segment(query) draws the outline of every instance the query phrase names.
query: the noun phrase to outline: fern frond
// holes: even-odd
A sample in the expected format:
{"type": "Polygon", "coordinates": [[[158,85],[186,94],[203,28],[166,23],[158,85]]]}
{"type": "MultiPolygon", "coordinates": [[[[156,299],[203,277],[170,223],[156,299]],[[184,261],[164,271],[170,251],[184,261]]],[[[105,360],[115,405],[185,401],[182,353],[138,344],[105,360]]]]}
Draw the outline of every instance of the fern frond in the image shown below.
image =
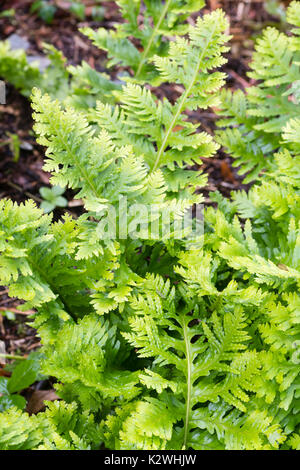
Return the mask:
{"type": "MultiPolygon", "coordinates": [[[[84,319],[75,324],[67,324],[58,332],[55,342],[45,349],[46,360],[43,369],[48,375],[54,375],[65,384],[77,384],[76,393],[88,394],[91,389],[98,397],[98,408],[102,407],[107,399],[125,401],[133,398],[140,392],[137,386],[138,380],[138,373],[122,370],[119,362],[118,369],[113,365],[117,355],[121,361],[121,355],[118,351],[121,343],[115,339],[115,328],[109,329],[108,323],[98,317],[90,315],[88,319],[84,319]],[[111,353],[106,356],[106,352],[111,353]]],[[[59,391],[63,393],[63,388],[59,391]]]]}
{"type": "Polygon", "coordinates": [[[4,413],[0,414],[0,450],[26,450],[30,449],[49,450],[85,450],[98,448],[102,440],[102,437],[99,425],[95,424],[93,416],[86,412],[80,413],[75,403],[71,404],[67,404],[63,402],[53,402],[48,404],[44,415],[34,416],[30,416],[26,413],[21,413],[20,410],[13,408],[4,413]]]}
{"type": "Polygon", "coordinates": [[[218,124],[226,129],[218,132],[218,139],[236,160],[236,165],[240,167],[240,174],[247,174],[245,182],[256,179],[259,173],[265,169],[274,171],[274,163],[272,155],[275,151],[284,150],[283,144],[289,143],[288,147],[298,152],[299,148],[296,135],[297,117],[299,113],[299,94],[300,72],[298,54],[300,49],[299,34],[299,2],[293,1],[287,9],[287,21],[298,27],[292,29],[293,35],[288,35],[272,27],[266,28],[261,38],[257,40],[249,74],[251,78],[257,81],[256,85],[247,88],[247,95],[239,91],[232,93],[224,92],[222,96],[222,105],[219,114],[223,117],[218,124]],[[285,127],[284,142],[282,142],[281,133],[285,127]]]}
{"type": "MultiPolygon", "coordinates": [[[[132,331],[122,335],[137,349],[140,357],[155,357],[154,365],[156,369],[151,372],[151,377],[155,378],[155,384],[147,380],[145,385],[152,387],[156,390],[164,390],[165,402],[168,403],[169,388],[177,396],[182,410],[182,418],[178,413],[178,420],[183,419],[185,424],[181,431],[181,444],[179,448],[189,446],[190,432],[193,428],[194,420],[194,410],[197,404],[201,403],[218,401],[219,397],[245,411],[243,403],[249,401],[246,391],[255,390],[253,379],[258,374],[259,360],[255,353],[251,354],[237,352],[245,349],[245,343],[249,339],[244,329],[246,325],[242,309],[236,309],[234,313],[225,315],[222,322],[215,312],[211,319],[201,323],[195,320],[198,310],[195,304],[187,304],[179,314],[176,304],[176,293],[174,288],[170,289],[168,282],[163,284],[162,279],[151,277],[146,282],[147,290],[145,294],[132,300],[131,305],[136,314],[128,319],[132,331]],[[177,387],[174,388],[172,377],[176,377],[177,387]],[[218,374],[225,376],[224,380],[218,380],[218,374]],[[212,385],[213,376],[219,385],[212,385]],[[167,381],[163,375],[168,375],[167,381]],[[193,338],[198,338],[194,343],[193,338]],[[171,336],[168,331],[172,332],[171,336]]],[[[145,375],[140,378],[145,382],[145,375]]]]}
{"type": "Polygon", "coordinates": [[[185,21],[190,14],[201,9],[204,5],[203,0],[170,0],[153,2],[148,0],[145,1],[145,9],[141,9],[141,2],[138,0],[131,1],[127,0],[120,0],[117,2],[120,7],[125,22],[117,25],[115,31],[102,28],[95,31],[89,28],[82,28],[81,32],[87,36],[98,47],[106,51],[110,60],[108,64],[109,68],[119,63],[124,67],[130,67],[134,73],[135,79],[142,83],[146,81],[155,82],[157,75],[153,67],[150,63],[151,58],[156,54],[163,56],[167,53],[168,47],[168,43],[164,37],[168,37],[172,36],[185,34],[188,30],[188,26],[185,21]],[[132,36],[139,40],[142,51],[131,42],[130,37],[132,36]],[[142,17],[142,27],[139,23],[142,17]],[[152,27],[150,19],[153,21],[152,27]]]}

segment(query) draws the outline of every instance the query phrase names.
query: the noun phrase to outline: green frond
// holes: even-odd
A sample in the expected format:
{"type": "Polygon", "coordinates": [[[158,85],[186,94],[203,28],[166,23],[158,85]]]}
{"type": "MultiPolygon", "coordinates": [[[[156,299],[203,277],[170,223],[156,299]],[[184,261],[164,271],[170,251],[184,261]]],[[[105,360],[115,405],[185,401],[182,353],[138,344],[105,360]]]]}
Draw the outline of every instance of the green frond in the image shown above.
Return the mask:
{"type": "MultiPolygon", "coordinates": [[[[271,26],[264,30],[262,37],[257,39],[252,61],[250,65],[251,71],[247,74],[258,83],[253,86],[247,87],[247,93],[238,90],[233,93],[225,90],[221,96],[222,102],[219,114],[222,118],[219,122],[219,126],[225,129],[218,132],[218,140],[232,156],[236,159],[235,163],[239,168],[240,174],[247,174],[245,182],[254,181],[262,170],[274,170],[274,162],[273,157],[274,151],[283,150],[283,144],[289,143],[288,147],[298,152],[299,148],[296,135],[297,131],[297,117],[299,113],[299,95],[300,71],[298,57],[298,53],[300,49],[299,38],[299,28],[292,28],[293,35],[288,35],[271,26]],[[283,135],[284,143],[281,137],[282,130],[283,135]]],[[[299,2],[293,1],[287,9],[287,21],[299,27],[299,2]]]]}
{"type": "MultiPolygon", "coordinates": [[[[105,405],[107,399],[125,401],[134,397],[138,394],[139,390],[136,386],[139,374],[120,369],[120,365],[116,368],[115,361],[117,356],[121,359],[120,343],[116,337],[116,327],[109,328],[109,324],[97,316],[91,315],[75,324],[66,323],[58,333],[54,342],[45,349],[45,358],[43,369],[47,375],[54,375],[64,384],[77,384],[76,393],[82,394],[90,390],[98,396],[98,409],[105,405]]],[[[64,393],[61,387],[60,392],[64,393]]]]}
{"type": "Polygon", "coordinates": [[[290,444],[292,449],[297,450],[299,450],[300,448],[300,435],[298,434],[293,434],[291,438],[289,440],[289,444],[290,444]]]}
{"type": "Polygon", "coordinates": [[[85,450],[99,447],[102,439],[101,431],[99,425],[95,424],[93,416],[85,412],[80,414],[75,403],[71,404],[67,404],[63,402],[53,402],[48,404],[46,411],[42,415],[36,416],[31,416],[13,408],[0,415],[0,450],[26,450],[30,449],[47,450],[85,450]]]}
{"type": "Polygon", "coordinates": [[[30,96],[31,90],[34,86],[39,86],[41,81],[41,75],[37,63],[29,64],[25,53],[23,49],[11,50],[9,43],[10,42],[4,41],[0,43],[0,76],[12,84],[26,96],[30,96]]]}
{"type": "Polygon", "coordinates": [[[125,73],[114,80],[84,64],[66,69],[63,55],[51,47],[47,47],[51,62],[42,76],[27,60],[25,55],[0,44],[0,72],[26,95],[35,86],[32,96],[37,141],[46,148],[45,169],[51,173],[51,182],[70,189],[82,200],[84,213],[76,219],[66,214],[56,223],[31,201],[18,205],[6,200],[0,201],[0,283],[22,302],[20,309],[34,309],[33,324],[42,340],[41,372],[53,377],[60,401],[46,404],[46,410],[32,416],[13,407],[0,413],[0,450],[89,450],[104,448],[114,450],[281,450],[299,447],[299,329],[300,241],[299,104],[300,100],[299,49],[299,2],[291,2],[286,15],[293,28],[290,35],[269,27],[257,42],[250,75],[257,83],[244,91],[220,91],[226,76],[218,70],[225,62],[228,22],[220,9],[198,17],[195,22],[186,21],[189,14],[204,6],[200,0],[118,0],[124,20],[113,30],[84,31],[95,44],[108,52],[109,66],[120,65],[125,73]],[[220,144],[235,157],[235,163],[248,182],[257,180],[248,191],[236,191],[229,200],[217,192],[210,194],[211,203],[204,210],[201,229],[194,234],[195,216],[190,227],[180,226],[186,214],[205,200],[199,190],[208,177],[198,169],[203,159],[214,155],[220,144]],[[216,107],[221,118],[216,140],[194,121],[192,112],[216,107]],[[179,95],[175,103],[161,97],[162,89],[173,83],[179,95]],[[19,78],[22,65],[28,88],[19,78]]]}
{"type": "Polygon", "coordinates": [[[107,30],[100,27],[96,32],[90,28],[82,28],[81,32],[87,36],[96,46],[108,53],[109,62],[107,66],[111,67],[118,64],[124,67],[130,67],[134,73],[135,79],[141,83],[146,82],[155,82],[157,73],[150,62],[152,57],[157,54],[163,57],[168,51],[168,43],[167,38],[173,36],[186,34],[188,27],[186,20],[191,13],[198,11],[204,6],[204,0],[186,0],[144,1],[145,9],[143,9],[140,0],[118,0],[118,4],[125,22],[117,25],[115,30],[107,30]],[[128,38],[135,37],[139,42],[140,47],[138,47],[128,38]],[[142,28],[140,23],[142,19],[142,28]]]}

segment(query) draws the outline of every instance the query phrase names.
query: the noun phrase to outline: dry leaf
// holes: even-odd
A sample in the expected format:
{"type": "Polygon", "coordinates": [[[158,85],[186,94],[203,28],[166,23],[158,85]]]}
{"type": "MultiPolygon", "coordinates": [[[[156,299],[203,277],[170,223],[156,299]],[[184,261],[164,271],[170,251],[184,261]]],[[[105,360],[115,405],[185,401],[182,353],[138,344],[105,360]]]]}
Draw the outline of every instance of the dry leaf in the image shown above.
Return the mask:
{"type": "Polygon", "coordinates": [[[53,401],[59,399],[54,389],[49,389],[51,390],[35,390],[31,396],[27,405],[26,410],[29,414],[35,414],[42,410],[45,406],[44,402],[47,401],[53,401]]]}

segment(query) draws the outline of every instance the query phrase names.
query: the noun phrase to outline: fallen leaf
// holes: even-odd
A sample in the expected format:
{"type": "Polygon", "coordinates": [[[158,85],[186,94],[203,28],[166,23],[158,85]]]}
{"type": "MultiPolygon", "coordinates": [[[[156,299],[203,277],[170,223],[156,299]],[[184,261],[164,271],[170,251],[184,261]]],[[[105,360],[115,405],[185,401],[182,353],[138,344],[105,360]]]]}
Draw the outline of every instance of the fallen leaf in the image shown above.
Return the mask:
{"type": "Polygon", "coordinates": [[[29,414],[35,414],[42,410],[45,406],[44,402],[47,401],[54,401],[58,399],[59,399],[54,389],[49,389],[51,390],[35,390],[31,396],[29,400],[27,405],[26,410],[29,414]]]}
{"type": "Polygon", "coordinates": [[[221,172],[223,179],[229,181],[233,183],[235,182],[235,179],[229,166],[225,160],[222,161],[220,166],[221,172]]]}

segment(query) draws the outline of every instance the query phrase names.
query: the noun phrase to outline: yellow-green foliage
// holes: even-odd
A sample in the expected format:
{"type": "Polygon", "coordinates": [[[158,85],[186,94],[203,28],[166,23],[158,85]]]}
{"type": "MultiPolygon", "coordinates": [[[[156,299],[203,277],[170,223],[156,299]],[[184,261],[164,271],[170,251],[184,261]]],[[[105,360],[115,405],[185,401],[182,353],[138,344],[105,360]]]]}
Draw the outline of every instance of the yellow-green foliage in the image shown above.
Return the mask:
{"type": "Polygon", "coordinates": [[[299,116],[300,108],[300,79],[299,56],[300,47],[299,30],[300,5],[299,1],[292,1],[287,11],[287,22],[296,27],[291,28],[292,35],[280,32],[274,27],[269,27],[264,30],[262,37],[257,40],[253,57],[250,67],[249,77],[257,81],[257,86],[247,87],[247,95],[241,91],[232,92],[225,89],[222,94],[222,108],[220,112],[223,118],[219,122],[219,127],[225,127],[225,130],[220,131],[218,140],[236,160],[235,165],[239,167],[239,172],[246,175],[245,181],[248,182],[256,179],[257,175],[263,170],[268,170],[274,167],[273,155],[282,147],[282,130],[286,128],[286,135],[290,135],[294,126],[290,121],[299,116]]]}
{"type": "MultiPolygon", "coordinates": [[[[150,449],[280,449],[299,448],[299,322],[300,239],[298,122],[286,109],[284,127],[274,115],[272,126],[255,130],[251,142],[271,141],[272,164],[248,192],[235,192],[229,201],[216,192],[210,196],[219,207],[208,207],[204,214],[205,230],[191,249],[183,239],[143,234],[133,240],[105,236],[102,218],[108,206],[117,209],[125,196],[129,203],[156,204],[161,212],[173,209],[179,219],[186,209],[203,199],[194,191],[206,182],[202,174],[187,167],[214,153],[217,147],[212,137],[187,120],[187,111],[216,106],[225,75],[215,70],[224,63],[227,22],[220,10],[200,18],[188,30],[188,36],[173,38],[164,56],[156,49],[161,36],[157,18],[149,6],[155,2],[146,2],[148,16],[154,14],[154,29],[148,25],[138,38],[145,47],[149,35],[153,35],[153,42],[143,59],[130,65],[133,73],[121,89],[105,88],[105,98],[95,106],[76,109],[68,99],[62,103],[34,89],[35,129],[39,142],[47,148],[45,168],[52,173],[52,182],[73,189],[83,201],[87,212],[76,220],[66,216],[56,224],[30,201],[21,206],[2,200],[0,208],[0,279],[12,295],[25,301],[24,308],[35,308],[34,323],[43,342],[43,372],[57,378],[55,388],[63,401],[49,405],[46,411],[30,417],[14,408],[0,414],[0,449],[150,449]],[[165,81],[181,85],[182,93],[174,104],[165,99],[160,102],[146,84],[151,74],[159,84],[165,81]]],[[[274,94],[285,102],[288,86],[283,73],[272,66],[277,81],[256,87],[246,99],[241,92],[229,99],[239,120],[239,140],[247,145],[247,130],[261,124],[263,118],[246,114],[246,101],[261,93],[274,94]]],[[[105,32],[106,48],[115,64],[121,60],[114,48],[135,48],[124,36],[135,23],[135,17],[129,18],[128,1],[119,1],[127,21],[115,34],[105,32]]],[[[170,27],[170,32],[187,32],[178,27],[171,10],[161,21],[162,28],[170,27]]],[[[254,63],[268,63],[273,53],[259,45],[259,54],[254,63]]],[[[293,23],[299,22],[298,2],[293,2],[288,13],[293,23]]],[[[156,1],[158,16],[171,3],[156,1]]],[[[178,5],[195,7],[195,2],[177,2],[178,5]]],[[[97,41],[105,35],[103,31],[94,34],[97,41]]],[[[290,42],[297,47],[297,32],[290,42]]],[[[246,158],[241,144],[239,156],[246,158]]],[[[279,34],[271,30],[265,36],[279,34]]]]}

